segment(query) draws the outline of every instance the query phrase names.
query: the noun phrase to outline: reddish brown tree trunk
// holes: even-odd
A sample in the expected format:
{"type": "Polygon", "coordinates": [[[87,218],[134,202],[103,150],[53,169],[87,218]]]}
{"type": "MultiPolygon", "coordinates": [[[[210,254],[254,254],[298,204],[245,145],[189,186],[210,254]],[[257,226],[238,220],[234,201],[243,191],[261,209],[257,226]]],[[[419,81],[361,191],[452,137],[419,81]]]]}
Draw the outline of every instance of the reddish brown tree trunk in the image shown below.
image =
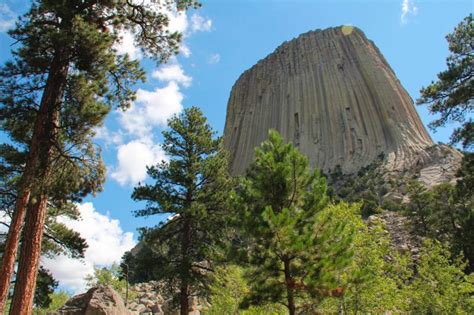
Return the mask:
{"type": "Polygon", "coordinates": [[[41,252],[41,243],[46,215],[46,211],[41,209],[46,209],[47,203],[47,199],[45,195],[41,195],[35,204],[29,206],[26,218],[25,227],[20,254],[18,272],[16,276],[15,289],[13,298],[10,310],[10,314],[32,314],[33,299],[35,290],[37,273],[39,265],[39,260],[41,252]]]}
{"type": "MultiPolygon", "coordinates": [[[[36,118],[27,162],[22,177],[21,183],[29,189],[22,189],[23,193],[17,197],[16,207],[14,217],[18,215],[19,227],[14,225],[14,231],[21,230],[21,226],[26,211],[27,201],[22,202],[25,192],[31,193],[32,183],[35,183],[35,191],[40,197],[37,213],[26,212],[27,220],[35,220],[35,218],[41,218],[46,215],[47,193],[47,181],[50,176],[52,157],[52,151],[58,130],[58,123],[59,111],[66,82],[69,62],[66,51],[60,50],[56,54],[52,61],[46,85],[42,97],[39,111],[36,118]]],[[[6,251],[13,253],[2,260],[2,272],[5,264],[5,273],[0,274],[0,293],[8,290],[13,271],[19,238],[17,234],[10,231],[13,227],[10,227],[6,251]]],[[[26,315],[31,313],[32,303],[24,294],[35,287],[36,279],[36,271],[33,276],[20,283],[15,283],[14,300],[18,301],[18,313],[10,313],[13,314],[26,315]]],[[[31,240],[40,237],[39,242],[24,246],[31,252],[22,251],[21,260],[30,260],[33,265],[38,264],[39,256],[33,262],[33,254],[41,250],[41,241],[44,225],[33,223],[33,230],[27,230],[24,236],[31,240]]],[[[0,315],[3,311],[7,295],[0,296],[0,315]]],[[[29,272],[20,270],[24,267],[19,266],[18,273],[29,272]]]]}
{"type": "Polygon", "coordinates": [[[13,274],[18,245],[26,212],[26,206],[28,202],[30,193],[28,189],[20,194],[17,200],[11,223],[9,229],[5,247],[5,251],[3,255],[1,268],[0,271],[0,314],[3,314],[5,303],[7,298],[11,280],[13,274]]]}

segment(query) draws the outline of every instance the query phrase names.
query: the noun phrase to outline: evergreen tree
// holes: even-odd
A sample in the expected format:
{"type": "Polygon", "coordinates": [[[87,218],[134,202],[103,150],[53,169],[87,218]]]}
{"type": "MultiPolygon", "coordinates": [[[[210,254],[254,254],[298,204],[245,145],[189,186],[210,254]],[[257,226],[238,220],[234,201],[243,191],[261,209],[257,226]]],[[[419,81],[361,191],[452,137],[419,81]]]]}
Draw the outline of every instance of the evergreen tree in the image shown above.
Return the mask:
{"type": "Polygon", "coordinates": [[[15,290],[11,311],[16,314],[29,314],[32,310],[32,302],[48,202],[55,189],[53,172],[58,169],[77,175],[73,184],[85,193],[99,191],[104,176],[97,150],[91,141],[94,127],[99,125],[112,107],[127,108],[134,97],[133,84],[145,77],[137,62],[129,60],[128,56],[118,56],[112,45],[121,41],[121,31],[128,30],[135,34],[135,42],[147,55],[158,61],[165,61],[172,53],[177,53],[181,34],[167,31],[168,19],[163,11],[164,7],[181,10],[196,3],[192,0],[166,0],[141,3],[129,0],[67,0],[63,1],[35,0],[29,12],[18,21],[16,28],[8,33],[16,40],[17,47],[13,52],[13,60],[6,63],[0,70],[0,121],[2,128],[15,142],[17,136],[27,135],[29,139],[20,139],[20,145],[27,154],[21,176],[18,180],[15,207],[5,247],[0,274],[0,313],[3,309],[12,274],[23,222],[26,218],[15,290]]]}
{"type": "Polygon", "coordinates": [[[208,275],[213,269],[211,259],[216,251],[220,242],[224,241],[227,221],[228,201],[232,183],[227,170],[227,157],[222,147],[221,138],[213,138],[214,133],[199,109],[194,107],[185,110],[181,115],[170,119],[168,123],[170,130],[163,132],[164,139],[163,149],[170,158],[169,162],[163,162],[148,168],[148,174],[156,183],[141,185],[135,188],[132,196],[134,200],[147,202],[146,208],[136,212],[136,216],[147,216],[165,213],[175,214],[164,223],[154,228],[142,229],[142,239],[152,250],[156,258],[153,276],[157,279],[166,281],[169,285],[171,295],[179,300],[181,314],[188,314],[188,300],[193,295],[205,296],[208,292],[208,275]],[[178,287],[179,297],[174,289],[178,287]]]}
{"type": "Polygon", "coordinates": [[[461,142],[465,149],[469,149],[473,147],[474,143],[474,123],[469,116],[474,110],[474,26],[472,13],[455,28],[454,32],[446,36],[451,54],[447,59],[447,70],[443,71],[438,74],[438,81],[432,83],[428,86],[421,89],[421,96],[417,101],[418,104],[429,104],[428,108],[431,113],[440,115],[441,116],[429,125],[434,129],[446,125],[448,122],[453,121],[463,123],[462,127],[456,129],[451,137],[452,143],[457,143],[461,142]]]}
{"type": "Polygon", "coordinates": [[[457,173],[458,179],[456,183],[454,198],[458,210],[457,213],[460,219],[458,223],[460,228],[460,232],[458,232],[456,242],[458,251],[462,251],[468,262],[467,272],[474,273],[474,154],[465,152],[461,166],[457,173]]]}
{"type": "MultiPolygon", "coordinates": [[[[83,191],[78,190],[75,184],[77,174],[65,172],[59,169],[53,175],[57,175],[54,180],[55,187],[54,192],[50,197],[48,201],[48,210],[45,225],[44,236],[42,244],[42,253],[51,256],[58,254],[66,254],[76,258],[83,258],[84,252],[87,247],[86,241],[81,237],[79,233],[70,229],[64,224],[56,220],[61,217],[74,220],[79,218],[79,211],[73,202],[80,201],[83,191]]],[[[11,145],[4,144],[0,146],[0,202],[1,208],[0,213],[3,213],[4,217],[9,218],[4,224],[7,226],[13,215],[17,193],[18,180],[21,176],[26,157],[26,153],[11,145]]],[[[83,180],[92,180],[91,178],[83,177],[83,180]]]]}
{"type": "Polygon", "coordinates": [[[406,205],[407,214],[412,217],[417,233],[423,236],[429,236],[431,230],[432,210],[431,205],[433,201],[433,196],[432,192],[428,191],[425,186],[421,183],[417,181],[412,181],[408,183],[407,192],[410,202],[406,205]]]}
{"type": "Polygon", "coordinates": [[[34,298],[34,303],[37,308],[48,308],[52,302],[51,295],[57,287],[58,283],[53,277],[50,272],[42,267],[39,268],[39,269],[36,287],[34,298]]]}
{"type": "Polygon", "coordinates": [[[286,305],[290,314],[296,314],[298,308],[303,308],[305,299],[311,298],[314,305],[323,296],[331,293],[338,285],[337,272],[347,265],[351,252],[352,227],[341,221],[334,220],[335,214],[348,206],[344,204],[328,206],[325,179],[319,176],[318,171],[310,172],[307,159],[290,144],[285,144],[277,131],[269,130],[269,139],[256,149],[255,158],[239,188],[240,203],[242,210],[239,214],[244,237],[248,238],[244,247],[249,267],[246,276],[249,281],[251,291],[244,304],[260,304],[268,302],[278,302],[286,305]]]}

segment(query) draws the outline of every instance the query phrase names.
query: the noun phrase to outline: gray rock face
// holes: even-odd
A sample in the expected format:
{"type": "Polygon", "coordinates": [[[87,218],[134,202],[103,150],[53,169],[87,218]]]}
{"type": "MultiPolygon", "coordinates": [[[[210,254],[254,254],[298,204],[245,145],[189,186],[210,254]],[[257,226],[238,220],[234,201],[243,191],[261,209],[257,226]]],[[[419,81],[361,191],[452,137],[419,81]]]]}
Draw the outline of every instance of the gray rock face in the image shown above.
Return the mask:
{"type": "Polygon", "coordinates": [[[431,160],[426,149],[433,144],[414,107],[413,102],[376,46],[357,28],[345,26],[309,32],[281,45],[271,54],[243,73],[233,87],[228,104],[224,136],[224,145],[230,152],[231,173],[242,175],[254,157],[254,148],[267,138],[269,128],[277,129],[287,141],[291,141],[304,154],[309,158],[312,167],[318,167],[326,172],[340,165],[344,173],[351,173],[372,162],[381,153],[386,153],[388,170],[402,170],[417,160],[431,160]]]}
{"type": "MultiPolygon", "coordinates": [[[[128,304],[128,309],[132,315],[150,314],[157,315],[179,315],[176,305],[173,305],[171,298],[166,298],[167,287],[164,283],[156,281],[151,281],[149,282],[136,284],[130,287],[130,291],[133,297],[128,304]]],[[[189,314],[199,315],[202,308],[200,299],[192,296],[189,300],[189,314]]]]}
{"type": "Polygon", "coordinates": [[[419,250],[422,245],[423,239],[413,231],[413,223],[406,217],[395,212],[389,211],[385,211],[379,214],[370,216],[367,221],[369,229],[373,229],[374,223],[379,222],[382,224],[391,241],[391,245],[400,252],[408,254],[415,260],[419,260],[419,250]]]}
{"type": "Polygon", "coordinates": [[[90,289],[85,293],[77,295],[68,300],[66,303],[56,314],[65,315],[126,315],[130,314],[126,308],[120,295],[111,288],[107,286],[98,286],[90,289]]]}

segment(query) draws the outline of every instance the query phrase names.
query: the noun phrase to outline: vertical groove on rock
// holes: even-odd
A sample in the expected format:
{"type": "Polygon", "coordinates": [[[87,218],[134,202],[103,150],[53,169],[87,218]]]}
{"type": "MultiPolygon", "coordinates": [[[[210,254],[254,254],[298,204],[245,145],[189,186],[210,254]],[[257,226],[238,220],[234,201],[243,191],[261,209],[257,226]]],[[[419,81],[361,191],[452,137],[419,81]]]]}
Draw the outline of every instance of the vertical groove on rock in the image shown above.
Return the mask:
{"type": "Polygon", "coordinates": [[[357,28],[338,27],[305,33],[293,40],[284,43],[271,54],[243,73],[234,85],[229,99],[224,136],[224,145],[230,152],[232,174],[242,174],[253,159],[254,149],[267,137],[268,129],[273,128],[279,131],[287,141],[291,141],[309,158],[311,166],[327,171],[340,165],[344,172],[354,172],[373,161],[381,153],[385,153],[392,169],[402,168],[409,161],[427,154],[425,149],[433,144],[414,107],[413,102],[376,46],[357,28]]]}

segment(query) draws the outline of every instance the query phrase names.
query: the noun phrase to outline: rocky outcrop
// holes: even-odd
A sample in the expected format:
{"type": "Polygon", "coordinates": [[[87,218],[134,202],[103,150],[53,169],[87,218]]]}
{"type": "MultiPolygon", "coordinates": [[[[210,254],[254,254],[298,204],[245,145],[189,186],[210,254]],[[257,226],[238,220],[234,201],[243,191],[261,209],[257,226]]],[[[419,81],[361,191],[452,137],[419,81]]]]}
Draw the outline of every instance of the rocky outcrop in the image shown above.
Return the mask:
{"type": "MultiPolygon", "coordinates": [[[[171,299],[162,294],[167,291],[163,283],[156,281],[151,281],[146,283],[140,283],[129,287],[129,300],[126,306],[121,296],[109,286],[97,286],[90,289],[85,293],[77,295],[68,300],[64,306],[57,311],[48,315],[148,315],[178,315],[179,312],[171,299]]],[[[196,297],[190,297],[189,304],[189,315],[199,315],[203,308],[202,301],[196,297]]]]}
{"type": "Polygon", "coordinates": [[[68,300],[65,305],[58,310],[54,315],[126,315],[131,314],[126,308],[122,299],[119,294],[110,287],[106,286],[99,286],[89,289],[86,293],[77,295],[68,300]]]}
{"type": "MultiPolygon", "coordinates": [[[[233,87],[228,104],[224,136],[224,145],[230,152],[230,165],[232,174],[242,174],[253,159],[254,148],[267,138],[269,128],[277,129],[287,141],[291,141],[304,154],[308,157],[311,165],[328,172],[339,165],[344,173],[352,173],[369,164],[383,152],[386,159],[385,167],[390,171],[400,172],[413,167],[423,167],[426,162],[429,166],[421,176],[435,178],[440,174],[432,168],[437,162],[428,150],[433,144],[414,107],[412,100],[374,43],[366,38],[363,32],[357,28],[345,26],[308,32],[291,41],[284,43],[271,54],[243,73],[233,87]]],[[[454,150],[454,155],[451,159],[458,163],[460,155],[454,150]]]]}
{"type": "MultiPolygon", "coordinates": [[[[178,315],[179,311],[173,305],[171,299],[166,297],[163,293],[167,291],[163,283],[156,281],[151,281],[149,282],[136,284],[131,286],[130,290],[132,298],[130,300],[127,306],[128,310],[134,315],[146,314],[161,315],[178,315]]],[[[189,315],[199,315],[202,308],[200,301],[197,297],[191,297],[189,303],[189,315]]]]}
{"type": "Polygon", "coordinates": [[[383,211],[382,213],[370,216],[366,221],[370,229],[376,222],[380,222],[382,224],[390,239],[391,245],[401,253],[410,255],[415,261],[419,259],[419,251],[422,245],[422,238],[413,232],[413,223],[406,217],[397,212],[387,211],[383,211]]]}

